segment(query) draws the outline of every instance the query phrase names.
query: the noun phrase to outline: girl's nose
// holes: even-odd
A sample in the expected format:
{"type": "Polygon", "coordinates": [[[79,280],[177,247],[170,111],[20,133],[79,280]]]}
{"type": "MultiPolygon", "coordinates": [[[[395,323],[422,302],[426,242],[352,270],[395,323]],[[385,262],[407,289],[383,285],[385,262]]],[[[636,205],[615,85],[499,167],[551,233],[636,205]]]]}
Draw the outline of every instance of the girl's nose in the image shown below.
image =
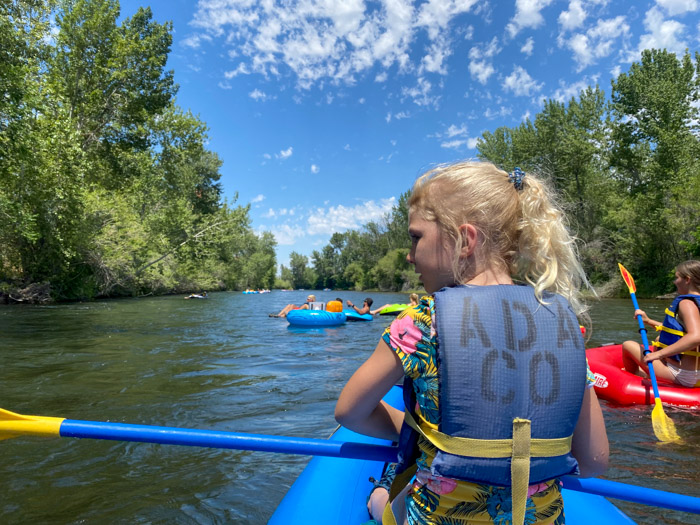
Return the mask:
{"type": "Polygon", "coordinates": [[[406,259],[409,264],[414,264],[413,256],[413,252],[412,251],[408,251],[410,252],[406,255],[406,259]]]}

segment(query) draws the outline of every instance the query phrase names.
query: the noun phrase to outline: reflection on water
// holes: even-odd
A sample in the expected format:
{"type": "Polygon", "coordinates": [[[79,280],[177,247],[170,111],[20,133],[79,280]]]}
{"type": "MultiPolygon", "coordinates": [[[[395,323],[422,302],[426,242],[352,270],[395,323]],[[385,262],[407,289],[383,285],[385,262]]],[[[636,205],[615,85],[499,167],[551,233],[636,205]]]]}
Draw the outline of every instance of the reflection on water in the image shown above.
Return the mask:
{"type": "MultiPolygon", "coordinates": [[[[302,303],[306,291],[263,294],[218,293],[203,301],[185,301],[180,297],[148,298],[38,307],[0,307],[0,369],[2,373],[1,407],[18,412],[62,417],[324,438],[334,429],[333,408],[344,382],[374,348],[390,317],[325,329],[292,329],[284,320],[267,317],[290,302],[302,303]]],[[[263,523],[309,458],[296,456],[131,443],[67,439],[20,438],[0,442],[0,517],[3,523],[263,523]]],[[[667,408],[685,442],[679,445],[660,445],[651,430],[650,407],[621,408],[605,406],[605,411],[612,452],[610,479],[700,496],[697,485],[700,432],[698,415],[693,411],[667,408]]],[[[593,306],[590,347],[637,337],[630,300],[605,300],[593,306]]],[[[619,503],[639,523],[689,523],[695,516],[648,507],[619,503]]],[[[642,306],[652,317],[661,318],[665,303],[642,300],[642,306]]],[[[374,294],[375,304],[406,301],[405,294],[374,294]]],[[[342,298],[360,303],[367,293],[342,292],[342,298]]],[[[334,299],[338,292],[316,292],[319,301],[334,299]]]]}

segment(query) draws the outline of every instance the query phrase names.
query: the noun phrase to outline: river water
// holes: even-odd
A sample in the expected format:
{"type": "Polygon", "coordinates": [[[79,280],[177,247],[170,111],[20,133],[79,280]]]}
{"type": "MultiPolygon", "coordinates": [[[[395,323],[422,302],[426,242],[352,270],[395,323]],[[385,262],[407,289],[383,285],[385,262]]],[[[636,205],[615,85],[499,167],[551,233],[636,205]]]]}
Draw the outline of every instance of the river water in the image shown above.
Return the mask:
{"type": "MultiPolygon", "coordinates": [[[[306,437],[327,437],[336,426],[333,417],[334,404],[346,380],[371,352],[391,318],[376,317],[374,321],[323,329],[291,329],[285,320],[267,317],[290,302],[301,303],[308,292],[273,292],[269,294],[213,293],[208,300],[185,300],[180,296],[103,301],[45,306],[0,307],[0,408],[24,414],[306,437]]],[[[122,442],[51,438],[25,437],[0,441],[0,523],[146,524],[265,523],[309,458],[300,456],[122,442]]],[[[700,497],[700,417],[696,411],[665,408],[684,440],[682,444],[660,445],[653,435],[649,407],[613,408],[603,402],[611,450],[611,466],[606,478],[700,497]]],[[[603,300],[592,305],[593,327],[589,347],[637,337],[630,300],[603,300]]],[[[613,501],[639,523],[700,524],[700,516],[613,501]]],[[[367,294],[355,292],[316,292],[320,302],[340,296],[359,304],[367,294]]],[[[406,294],[372,293],[376,305],[406,301],[406,294]]],[[[661,318],[666,302],[640,301],[651,317],[661,318]]]]}

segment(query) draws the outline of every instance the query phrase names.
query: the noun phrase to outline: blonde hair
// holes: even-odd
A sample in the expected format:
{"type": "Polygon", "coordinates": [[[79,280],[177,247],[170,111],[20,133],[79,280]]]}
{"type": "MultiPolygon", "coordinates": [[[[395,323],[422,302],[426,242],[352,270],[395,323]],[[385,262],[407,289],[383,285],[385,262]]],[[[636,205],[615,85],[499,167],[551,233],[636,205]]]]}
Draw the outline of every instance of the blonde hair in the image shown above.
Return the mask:
{"type": "Polygon", "coordinates": [[[410,213],[418,213],[423,219],[437,223],[445,241],[454,244],[453,274],[457,282],[465,282],[469,277],[468,261],[458,256],[465,241],[458,228],[465,223],[473,225],[480,234],[479,257],[485,263],[507,272],[514,278],[523,280],[532,286],[540,303],[545,292],[557,293],[565,297],[578,315],[585,314],[586,308],[580,299],[580,287],[588,283],[579,261],[574,239],[567,230],[563,211],[556,205],[552,191],[543,181],[529,173],[522,178],[522,189],[517,190],[506,172],[487,162],[465,161],[453,164],[439,166],[425,173],[415,182],[408,204],[410,213]]]}
{"type": "Polygon", "coordinates": [[[410,301],[416,303],[414,304],[418,304],[419,298],[418,294],[414,293],[412,293],[409,295],[409,299],[410,301]]]}
{"type": "Polygon", "coordinates": [[[696,289],[700,289],[700,261],[696,260],[687,260],[677,265],[676,270],[681,277],[689,277],[691,282],[696,289]]]}

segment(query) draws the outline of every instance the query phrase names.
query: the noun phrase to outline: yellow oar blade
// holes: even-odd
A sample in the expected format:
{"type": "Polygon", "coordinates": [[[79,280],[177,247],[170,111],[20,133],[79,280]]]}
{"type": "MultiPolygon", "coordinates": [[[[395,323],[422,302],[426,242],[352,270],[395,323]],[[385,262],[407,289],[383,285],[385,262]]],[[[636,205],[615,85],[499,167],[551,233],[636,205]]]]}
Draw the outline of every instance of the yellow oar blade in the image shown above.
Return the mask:
{"type": "Polygon", "coordinates": [[[630,293],[636,293],[636,286],[634,280],[628,270],[620,263],[618,263],[619,268],[623,278],[628,287],[630,293]]]}
{"type": "Polygon", "coordinates": [[[0,440],[16,437],[32,435],[37,436],[60,436],[60,427],[65,418],[48,417],[38,416],[28,416],[19,414],[2,409],[0,409],[0,440]]]}
{"type": "Polygon", "coordinates": [[[655,405],[651,414],[653,429],[656,436],[660,441],[669,442],[673,442],[682,441],[676,430],[675,425],[671,419],[664,412],[661,400],[659,398],[655,398],[655,405]]]}

